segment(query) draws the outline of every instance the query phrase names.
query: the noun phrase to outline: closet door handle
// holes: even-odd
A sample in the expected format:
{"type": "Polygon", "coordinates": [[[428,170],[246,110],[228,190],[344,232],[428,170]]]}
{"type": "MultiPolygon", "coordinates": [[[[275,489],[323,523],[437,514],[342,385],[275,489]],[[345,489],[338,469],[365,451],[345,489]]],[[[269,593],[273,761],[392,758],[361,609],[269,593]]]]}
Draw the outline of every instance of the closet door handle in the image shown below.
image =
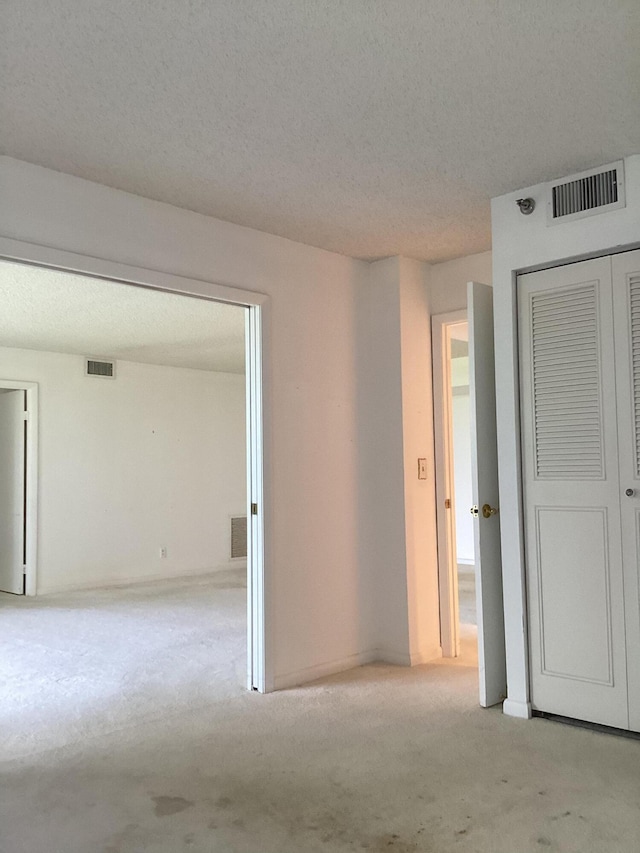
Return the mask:
{"type": "Polygon", "coordinates": [[[635,490],[631,488],[629,488],[625,490],[625,495],[628,497],[633,497],[635,493],[635,490]]]}

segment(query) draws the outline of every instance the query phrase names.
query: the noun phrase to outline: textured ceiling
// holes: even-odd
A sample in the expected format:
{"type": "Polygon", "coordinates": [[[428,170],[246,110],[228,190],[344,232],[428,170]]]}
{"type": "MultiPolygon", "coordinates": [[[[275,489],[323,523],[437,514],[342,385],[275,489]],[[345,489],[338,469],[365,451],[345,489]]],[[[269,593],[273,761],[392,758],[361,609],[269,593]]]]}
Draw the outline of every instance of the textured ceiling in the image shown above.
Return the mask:
{"type": "Polygon", "coordinates": [[[145,363],[238,373],[244,373],[244,308],[140,288],[62,272],[0,261],[0,346],[108,357],[145,363]]]}
{"type": "Polygon", "coordinates": [[[490,248],[489,198],[517,188],[601,164],[640,150],[640,2],[633,0],[245,0],[3,0],[0,30],[3,86],[0,146],[2,153],[207,214],[356,257],[369,259],[398,254],[437,261],[490,248]]]}

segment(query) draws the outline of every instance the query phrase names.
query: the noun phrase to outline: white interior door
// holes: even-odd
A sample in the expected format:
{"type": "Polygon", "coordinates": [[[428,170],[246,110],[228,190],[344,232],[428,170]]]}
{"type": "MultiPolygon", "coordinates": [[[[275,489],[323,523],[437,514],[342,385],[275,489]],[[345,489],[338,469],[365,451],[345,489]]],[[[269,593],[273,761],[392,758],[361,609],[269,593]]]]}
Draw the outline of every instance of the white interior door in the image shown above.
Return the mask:
{"type": "Polygon", "coordinates": [[[613,256],[611,260],[614,297],[614,311],[619,449],[619,488],[622,530],[628,692],[629,698],[629,728],[640,732],[640,566],[638,550],[640,539],[640,250],[613,256]]]}
{"type": "Polygon", "coordinates": [[[468,288],[469,360],[472,481],[474,506],[480,508],[474,520],[480,705],[487,707],[503,701],[506,696],[506,668],[499,509],[493,325],[493,292],[490,286],[470,281],[468,288]]]}
{"type": "Polygon", "coordinates": [[[0,390],[0,591],[18,594],[22,594],[24,590],[24,524],[25,472],[24,407],[25,394],[23,390],[0,390]]]}
{"type": "Polygon", "coordinates": [[[520,325],[522,423],[531,692],[533,709],[624,728],[628,727],[625,598],[622,563],[618,429],[614,340],[624,327],[614,329],[611,258],[602,258],[518,276],[520,325]]]}

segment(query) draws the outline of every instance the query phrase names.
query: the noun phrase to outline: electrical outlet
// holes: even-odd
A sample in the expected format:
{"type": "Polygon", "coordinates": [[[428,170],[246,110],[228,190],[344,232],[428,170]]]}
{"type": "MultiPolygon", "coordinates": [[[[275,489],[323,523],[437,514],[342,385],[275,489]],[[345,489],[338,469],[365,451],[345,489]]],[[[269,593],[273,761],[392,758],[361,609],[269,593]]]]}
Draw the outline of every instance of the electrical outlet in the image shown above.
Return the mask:
{"type": "Polygon", "coordinates": [[[159,554],[160,558],[164,558],[163,559],[167,557],[167,550],[166,546],[161,546],[159,550],[159,554]]]}

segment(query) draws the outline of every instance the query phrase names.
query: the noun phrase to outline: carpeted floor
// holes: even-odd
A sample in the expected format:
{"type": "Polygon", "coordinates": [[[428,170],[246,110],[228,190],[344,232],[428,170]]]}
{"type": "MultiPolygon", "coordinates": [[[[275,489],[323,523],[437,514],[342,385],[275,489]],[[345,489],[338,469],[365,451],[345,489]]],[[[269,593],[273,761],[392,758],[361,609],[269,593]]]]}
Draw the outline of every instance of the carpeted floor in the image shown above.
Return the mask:
{"type": "Polygon", "coordinates": [[[458,577],[458,585],[459,617],[461,624],[477,625],[476,598],[475,565],[459,564],[457,573],[458,577]]]}
{"type": "Polygon", "coordinates": [[[2,626],[2,646],[0,654],[0,684],[8,685],[0,708],[0,746],[4,757],[49,749],[106,734],[125,726],[140,725],[162,713],[164,717],[243,693],[246,682],[246,570],[232,570],[208,576],[29,598],[0,594],[0,619],[2,626]]]}
{"type": "Polygon", "coordinates": [[[473,628],[463,628],[465,658],[408,669],[381,665],[367,666],[302,687],[264,696],[244,691],[243,590],[199,581],[52,597],[4,607],[0,620],[12,647],[7,711],[1,723],[10,751],[2,766],[0,806],[0,852],[11,853],[302,853],[345,851],[376,853],[528,853],[534,851],[573,853],[636,853],[640,846],[640,742],[537,720],[522,722],[478,707],[473,628]],[[69,660],[72,648],[83,648],[83,664],[69,660]],[[125,655],[118,662],[109,646],[125,655]],[[25,726],[20,706],[31,722],[25,726]]]}

